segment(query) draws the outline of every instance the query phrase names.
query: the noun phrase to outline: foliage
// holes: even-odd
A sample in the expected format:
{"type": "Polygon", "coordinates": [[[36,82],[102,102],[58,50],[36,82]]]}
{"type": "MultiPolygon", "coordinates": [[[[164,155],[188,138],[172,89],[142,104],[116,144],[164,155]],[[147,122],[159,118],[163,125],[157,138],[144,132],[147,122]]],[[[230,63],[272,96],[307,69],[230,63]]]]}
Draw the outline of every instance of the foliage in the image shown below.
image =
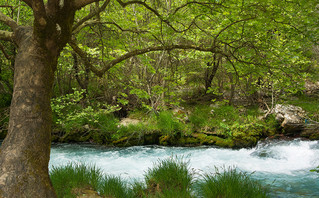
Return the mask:
{"type": "Polygon", "coordinates": [[[172,112],[168,111],[163,111],[158,114],[157,122],[157,126],[160,131],[164,134],[172,135],[177,134],[177,133],[182,131],[182,125],[174,116],[172,112]]]}
{"type": "Polygon", "coordinates": [[[246,173],[240,172],[234,168],[230,168],[221,172],[216,168],[216,172],[214,175],[206,174],[204,176],[203,181],[199,183],[199,191],[203,198],[223,197],[234,198],[240,197],[253,198],[264,198],[268,197],[268,190],[262,186],[259,182],[251,178],[251,176],[246,173]]]}
{"type": "Polygon", "coordinates": [[[115,132],[117,129],[118,121],[111,113],[119,109],[117,106],[110,106],[104,105],[102,109],[99,104],[94,107],[88,106],[82,109],[81,103],[83,98],[84,90],[79,91],[75,89],[72,94],[67,94],[64,96],[52,99],[51,105],[54,117],[55,124],[63,131],[68,132],[81,130],[83,126],[87,125],[94,129],[99,129],[102,133],[109,132],[115,132]]]}
{"type": "Polygon", "coordinates": [[[301,107],[301,108],[307,112],[307,114],[308,118],[314,121],[319,122],[319,108],[318,110],[319,103],[318,99],[315,97],[308,97],[304,95],[302,95],[294,99],[288,99],[287,103],[290,104],[301,107]]]}
{"type": "Polygon", "coordinates": [[[205,128],[205,126],[208,126],[211,119],[212,114],[211,112],[211,108],[208,106],[196,106],[194,110],[192,112],[189,117],[189,121],[193,124],[195,130],[198,130],[202,128],[205,128]]]}

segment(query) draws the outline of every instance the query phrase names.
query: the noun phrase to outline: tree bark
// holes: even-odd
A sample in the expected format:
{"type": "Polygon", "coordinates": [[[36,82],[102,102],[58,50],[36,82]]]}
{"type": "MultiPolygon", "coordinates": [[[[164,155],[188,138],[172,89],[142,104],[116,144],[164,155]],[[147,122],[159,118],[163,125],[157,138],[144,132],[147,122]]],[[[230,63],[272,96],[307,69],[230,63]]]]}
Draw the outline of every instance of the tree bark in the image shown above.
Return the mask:
{"type": "Polygon", "coordinates": [[[51,127],[52,119],[50,103],[51,93],[54,77],[54,72],[56,64],[56,58],[42,45],[38,44],[32,35],[32,28],[24,28],[16,31],[16,36],[19,43],[19,47],[15,62],[14,83],[14,91],[11,105],[9,127],[7,136],[1,147],[0,154],[0,197],[20,197],[18,198],[30,197],[34,198],[39,197],[56,197],[55,193],[49,178],[48,169],[48,165],[50,157],[51,133],[51,127]]]}

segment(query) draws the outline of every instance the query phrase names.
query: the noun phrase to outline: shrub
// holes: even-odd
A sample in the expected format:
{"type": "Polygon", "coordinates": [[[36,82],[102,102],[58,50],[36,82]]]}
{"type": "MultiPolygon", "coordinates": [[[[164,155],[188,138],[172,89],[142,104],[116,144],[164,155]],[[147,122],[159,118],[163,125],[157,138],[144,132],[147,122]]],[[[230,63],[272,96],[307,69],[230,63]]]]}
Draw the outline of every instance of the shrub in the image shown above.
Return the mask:
{"type": "Polygon", "coordinates": [[[259,182],[253,179],[245,173],[239,172],[235,169],[230,168],[220,173],[217,168],[215,175],[210,175],[206,174],[203,179],[204,181],[199,183],[199,192],[202,197],[207,198],[216,198],[220,197],[235,198],[239,198],[243,197],[248,198],[264,198],[268,197],[268,190],[262,186],[259,182]]]}
{"type": "Polygon", "coordinates": [[[182,130],[182,123],[181,123],[175,118],[174,117],[172,113],[168,111],[163,111],[159,113],[157,122],[157,126],[159,129],[163,134],[172,135],[176,134],[177,132],[181,132],[182,130]]]}

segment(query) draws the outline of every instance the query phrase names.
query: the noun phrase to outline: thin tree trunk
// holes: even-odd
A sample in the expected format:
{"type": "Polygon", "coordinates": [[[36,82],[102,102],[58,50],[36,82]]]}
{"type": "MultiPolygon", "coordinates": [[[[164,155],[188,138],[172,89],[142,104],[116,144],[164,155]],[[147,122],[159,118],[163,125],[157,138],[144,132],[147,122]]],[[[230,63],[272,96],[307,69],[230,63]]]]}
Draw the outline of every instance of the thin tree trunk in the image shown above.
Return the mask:
{"type": "Polygon", "coordinates": [[[42,46],[32,39],[32,30],[21,32],[22,40],[20,43],[18,52],[15,63],[14,82],[14,91],[11,105],[9,127],[7,136],[1,147],[0,154],[0,197],[15,197],[19,198],[30,197],[34,198],[41,197],[49,198],[56,197],[54,190],[51,184],[48,172],[48,165],[50,157],[50,149],[51,127],[52,119],[50,103],[51,93],[54,77],[54,70],[57,63],[47,50],[44,50],[42,46]]]}

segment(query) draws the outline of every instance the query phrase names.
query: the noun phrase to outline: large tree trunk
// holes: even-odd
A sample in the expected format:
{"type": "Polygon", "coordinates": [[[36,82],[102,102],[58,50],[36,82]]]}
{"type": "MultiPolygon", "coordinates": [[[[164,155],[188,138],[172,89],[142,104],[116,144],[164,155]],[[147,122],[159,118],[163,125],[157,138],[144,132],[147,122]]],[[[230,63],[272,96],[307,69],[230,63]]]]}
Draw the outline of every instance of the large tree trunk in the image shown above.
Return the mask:
{"type": "Polygon", "coordinates": [[[52,118],[50,104],[51,92],[53,83],[56,60],[49,51],[35,41],[32,36],[32,29],[24,30],[20,34],[19,48],[15,63],[14,82],[14,90],[11,107],[8,134],[1,147],[0,154],[0,197],[30,197],[34,198],[39,197],[43,198],[52,197],[56,197],[54,190],[51,184],[48,172],[48,165],[50,157],[50,148],[51,126],[52,118]]]}

